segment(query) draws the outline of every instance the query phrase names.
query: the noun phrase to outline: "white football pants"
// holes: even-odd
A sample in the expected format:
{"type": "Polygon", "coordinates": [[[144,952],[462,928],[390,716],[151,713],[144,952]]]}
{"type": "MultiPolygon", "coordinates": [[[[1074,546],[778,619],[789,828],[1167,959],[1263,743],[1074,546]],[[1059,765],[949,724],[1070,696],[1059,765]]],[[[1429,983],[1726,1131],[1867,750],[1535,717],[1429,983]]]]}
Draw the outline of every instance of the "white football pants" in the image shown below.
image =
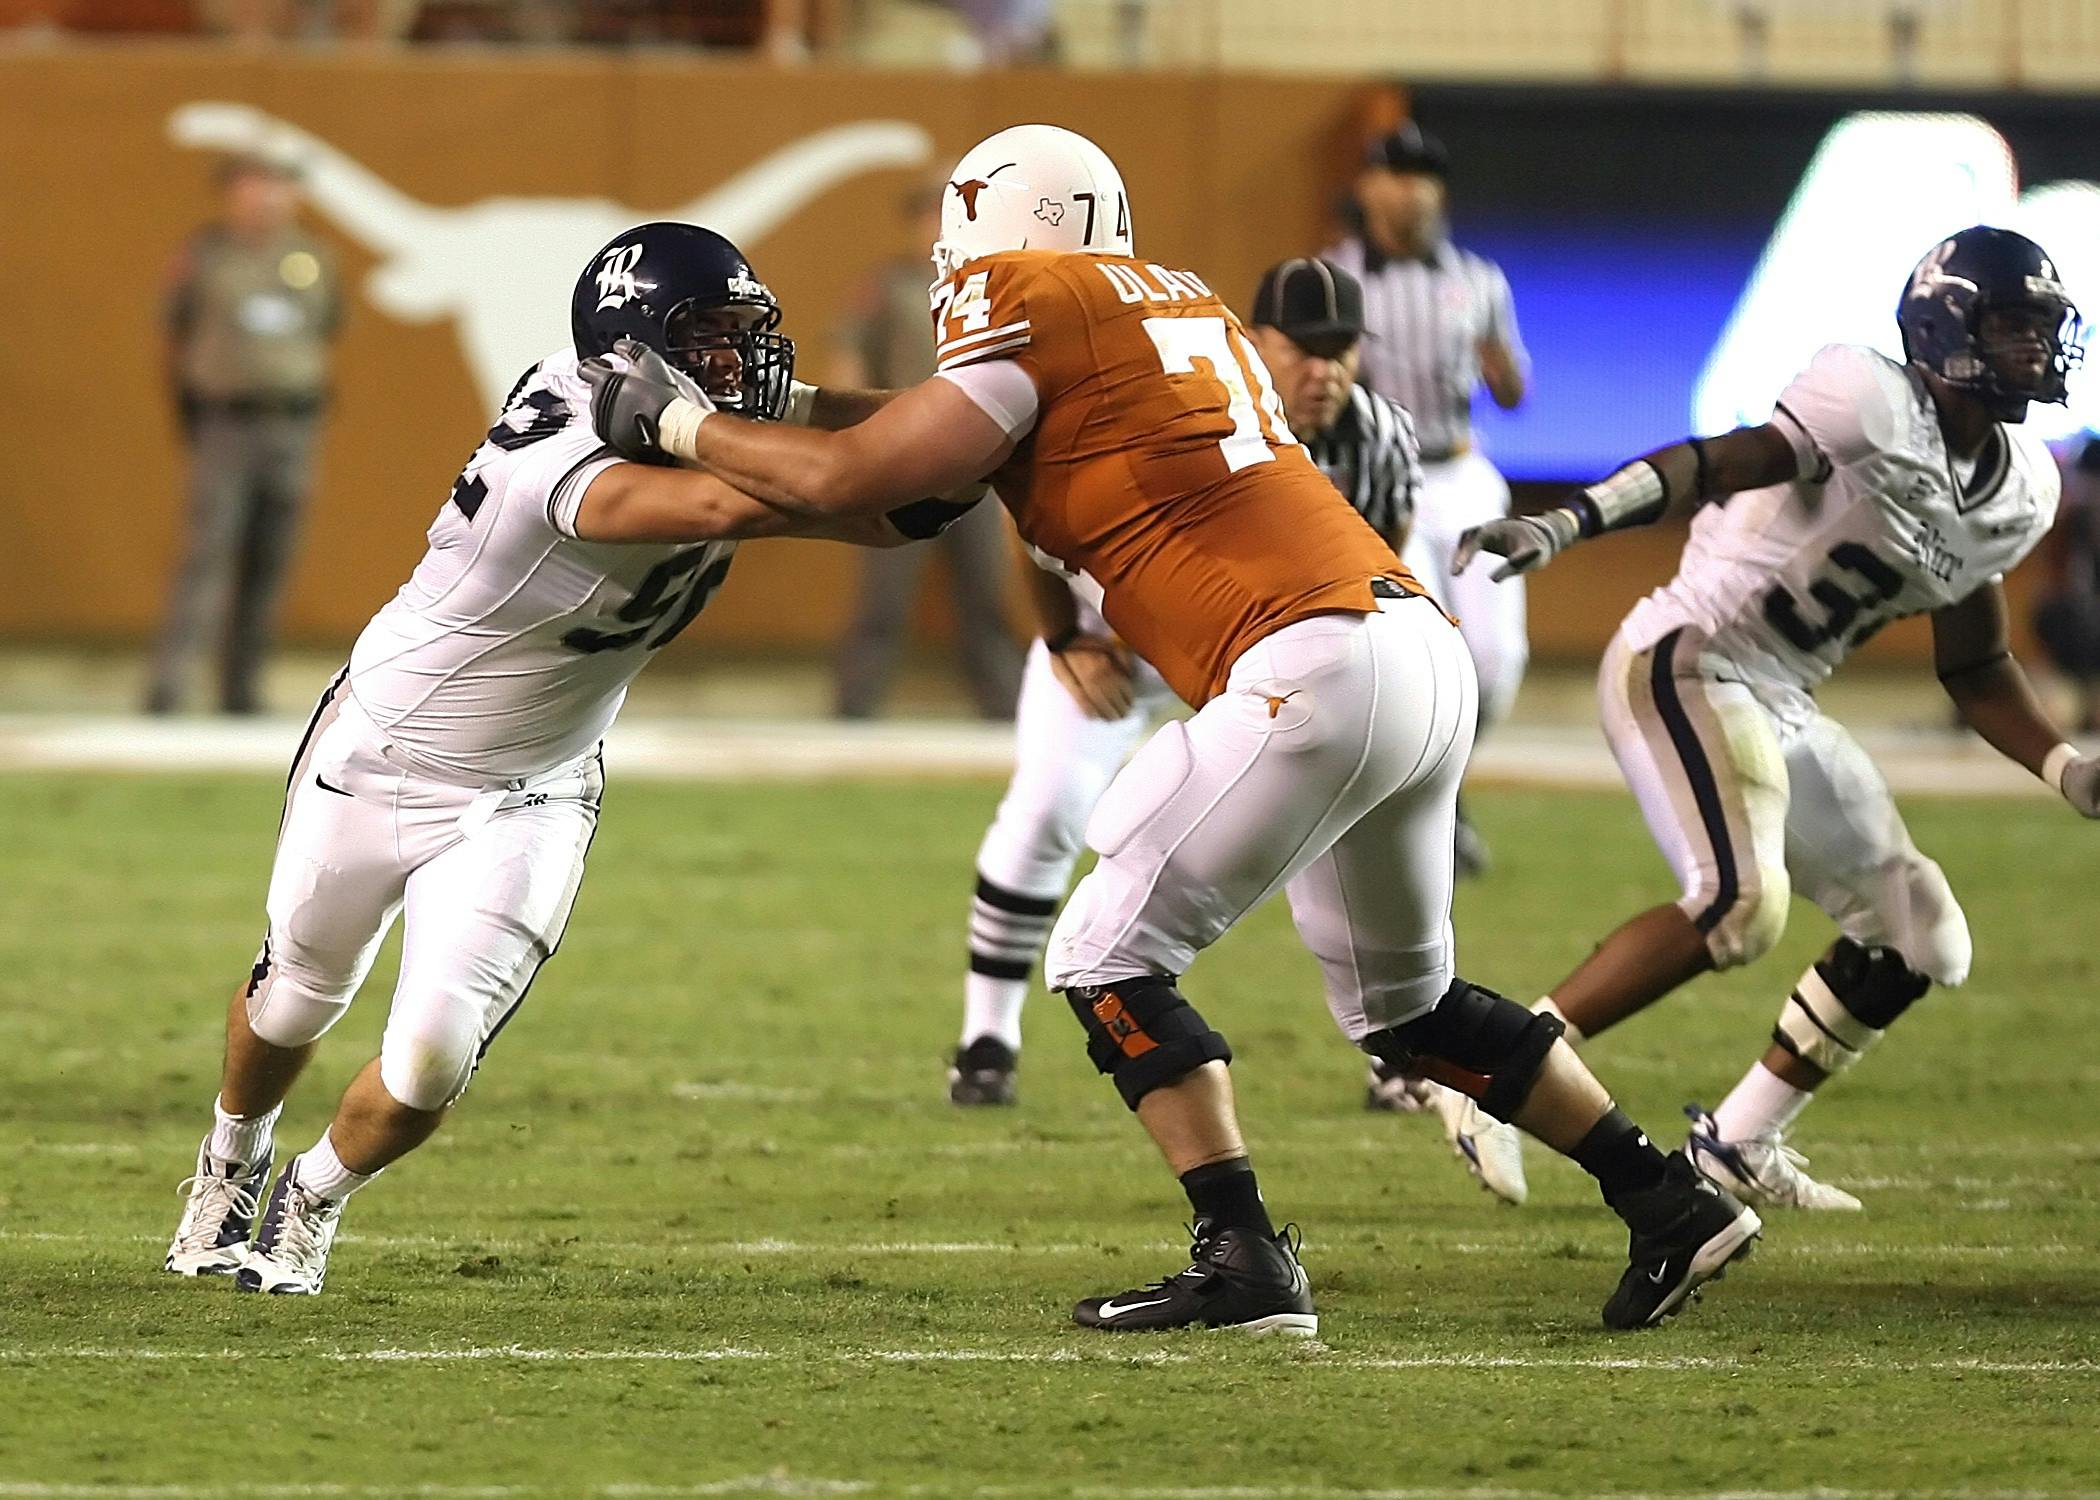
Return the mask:
{"type": "Polygon", "coordinates": [[[1028,651],[1016,711],[1015,764],[1009,785],[978,852],[978,871],[1006,889],[1033,896],[1062,898],[1082,847],[1087,820],[1122,765],[1153,723],[1179,701],[1150,665],[1136,661],[1132,709],[1113,722],[1090,716],[1055,675],[1047,647],[1038,639],[1028,651]]]}
{"type": "Polygon", "coordinates": [[[1893,948],[1913,970],[1943,985],[1960,985],[1969,971],[1973,948],[1964,916],[1940,867],[1916,848],[1885,781],[1863,749],[1805,693],[1772,685],[1754,691],[1741,669],[1707,648],[1704,635],[1685,627],[1640,650],[1616,635],[1599,668],[1600,713],[1607,738],[1651,832],[1685,892],[1679,904],[1703,933],[1717,967],[1733,967],[1762,957],[1781,936],[1795,888],[1834,919],[1844,935],[1865,946],[1893,948]]]}
{"type": "Polygon", "coordinates": [[[604,775],[598,755],[527,780],[476,788],[436,779],[409,768],[357,705],[340,676],[323,699],[293,765],[267,901],[268,927],[247,1006],[255,1035],[278,1046],[300,1046],[324,1034],[349,1007],[397,915],[406,913],[401,965],[380,1055],[382,1081],[393,1099],[430,1112],[455,1101],[559,940],[569,918],[598,816],[604,775]]]}
{"type": "Polygon", "coordinates": [[[1484,455],[1475,450],[1444,462],[1424,465],[1424,480],[1403,559],[1411,572],[1458,620],[1479,681],[1482,727],[1492,726],[1508,716],[1529,663],[1525,581],[1521,576],[1498,584],[1490,579],[1494,568],[1478,563],[1459,576],[1450,570],[1460,535],[1468,528],[1506,515],[1512,498],[1506,481],[1484,455]]]}
{"type": "Polygon", "coordinates": [[[1282,628],[1251,647],[1233,665],[1226,690],[1187,721],[1166,723],[1138,752],[1097,805],[1086,834],[1100,861],[1073,893],[1051,937],[1045,975],[1052,988],[1108,983],[1144,974],[1181,975],[1199,953],[1278,887],[1285,887],[1300,936],[1322,966],[1330,1008],[1350,1041],[1423,1014],[1438,1002],[1453,978],[1454,948],[1450,917],[1456,797],[1478,718],[1475,676],[1461,637],[1431,600],[1385,600],[1373,615],[1324,614],[1282,628]]]}
{"type": "MultiPolygon", "coordinates": [[[[1010,782],[976,856],[977,889],[970,910],[969,970],[965,975],[961,1043],[990,1034],[1016,1050],[1021,1045],[1020,1020],[1032,973],[1082,848],[1087,820],[1113,778],[1150,727],[1180,702],[1154,669],[1140,659],[1135,663],[1131,711],[1111,722],[1090,716],[1056,677],[1048,648],[1038,639],[1027,654],[1016,711],[1015,763],[1010,782]]],[[[1094,630],[1107,628],[1082,607],[1094,630]]]]}

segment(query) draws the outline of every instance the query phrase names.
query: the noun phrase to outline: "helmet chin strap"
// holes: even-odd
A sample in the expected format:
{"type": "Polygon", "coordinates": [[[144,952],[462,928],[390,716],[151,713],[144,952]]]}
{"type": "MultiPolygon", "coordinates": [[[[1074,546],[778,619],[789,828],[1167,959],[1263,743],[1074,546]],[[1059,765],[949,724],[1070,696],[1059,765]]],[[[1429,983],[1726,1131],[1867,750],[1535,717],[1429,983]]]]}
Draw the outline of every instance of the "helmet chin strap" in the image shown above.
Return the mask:
{"type": "Polygon", "coordinates": [[[2015,425],[2025,421],[2032,398],[2028,396],[2016,396],[2002,392],[1993,392],[1983,398],[1987,409],[1996,421],[2015,425]]]}

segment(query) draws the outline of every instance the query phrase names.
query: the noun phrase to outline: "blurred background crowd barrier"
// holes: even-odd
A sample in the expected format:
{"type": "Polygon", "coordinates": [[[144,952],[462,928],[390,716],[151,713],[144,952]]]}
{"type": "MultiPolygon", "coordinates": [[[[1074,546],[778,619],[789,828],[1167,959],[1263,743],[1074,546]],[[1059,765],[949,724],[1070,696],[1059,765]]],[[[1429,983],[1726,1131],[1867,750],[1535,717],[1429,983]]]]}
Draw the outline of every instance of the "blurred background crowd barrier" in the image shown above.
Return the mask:
{"type": "Polygon", "coordinates": [[[778,62],[814,57],[878,66],[1034,61],[1077,67],[1280,71],[1597,82],[1756,83],[2085,88],[2100,65],[2100,16],[2088,0],[1493,0],[1462,6],[1443,0],[737,0],[0,0],[0,26],[32,35],[210,35],[252,41],[276,39],[698,47],[759,52],[778,62]]]}

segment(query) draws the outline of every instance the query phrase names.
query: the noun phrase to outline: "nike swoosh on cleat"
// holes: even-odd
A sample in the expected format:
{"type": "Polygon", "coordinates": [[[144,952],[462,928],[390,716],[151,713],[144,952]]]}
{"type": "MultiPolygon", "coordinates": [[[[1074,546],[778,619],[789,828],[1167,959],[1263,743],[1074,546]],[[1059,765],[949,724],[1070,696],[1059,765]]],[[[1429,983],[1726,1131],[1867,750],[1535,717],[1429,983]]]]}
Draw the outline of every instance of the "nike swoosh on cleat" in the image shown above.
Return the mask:
{"type": "Polygon", "coordinates": [[[1126,1313],[1167,1304],[1170,1299],[1162,1298],[1151,1301],[1119,1304],[1113,1299],[1105,1300],[1098,1309],[1098,1316],[1104,1319],[1112,1319],[1126,1313]]]}
{"type": "Polygon", "coordinates": [[[1661,1285],[1665,1279],[1668,1271],[1667,1263],[1661,1266],[1648,1278],[1652,1284],[1661,1285]]]}

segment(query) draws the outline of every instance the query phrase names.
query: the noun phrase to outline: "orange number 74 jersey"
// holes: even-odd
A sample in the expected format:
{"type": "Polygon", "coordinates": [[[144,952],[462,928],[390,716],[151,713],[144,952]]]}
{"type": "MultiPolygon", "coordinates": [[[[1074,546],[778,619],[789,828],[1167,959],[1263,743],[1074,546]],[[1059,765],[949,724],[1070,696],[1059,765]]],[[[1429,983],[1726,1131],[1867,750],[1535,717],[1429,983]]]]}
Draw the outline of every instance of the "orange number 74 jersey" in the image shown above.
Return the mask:
{"type": "Polygon", "coordinates": [[[1375,611],[1374,577],[1421,592],[1387,544],[1337,492],[1291,434],[1269,376],[1234,316],[1196,275],[1129,258],[1078,253],[1015,251],[979,258],[934,288],[932,310],[941,372],[991,360],[1013,360],[1031,376],[1040,400],[1035,428],[993,480],[1026,542],[1100,587],[1104,617],[1188,702],[1199,706],[1222,689],[1234,659],[1264,635],[1310,614],[1375,611]]]}

